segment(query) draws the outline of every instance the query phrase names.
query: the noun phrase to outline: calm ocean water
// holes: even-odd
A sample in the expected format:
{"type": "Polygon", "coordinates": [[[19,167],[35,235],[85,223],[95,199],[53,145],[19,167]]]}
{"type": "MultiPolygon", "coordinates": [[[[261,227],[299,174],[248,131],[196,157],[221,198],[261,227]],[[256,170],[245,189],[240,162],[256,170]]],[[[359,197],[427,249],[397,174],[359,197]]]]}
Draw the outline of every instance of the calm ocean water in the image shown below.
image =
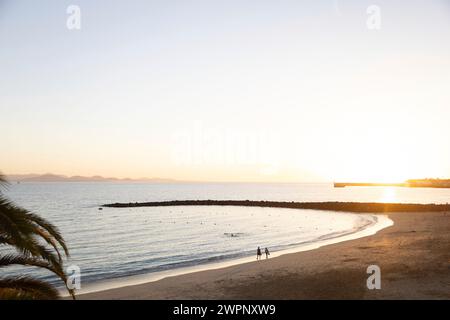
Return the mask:
{"type": "MultiPolygon", "coordinates": [[[[6,195],[18,204],[39,214],[58,226],[65,238],[71,253],[70,263],[81,267],[83,284],[117,278],[185,267],[253,255],[257,246],[268,247],[273,252],[320,239],[351,233],[371,223],[370,219],[364,215],[303,210],[268,208],[218,207],[107,208],[99,211],[98,206],[104,203],[199,199],[219,199],[297,201],[341,201],[427,203],[447,203],[450,198],[450,189],[420,189],[369,187],[336,189],[330,184],[261,184],[239,183],[212,183],[154,184],[132,183],[24,183],[11,185],[6,195]]],[[[59,284],[48,272],[26,268],[27,273],[59,284]]],[[[8,274],[23,273],[23,268],[1,269],[8,274]]]]}

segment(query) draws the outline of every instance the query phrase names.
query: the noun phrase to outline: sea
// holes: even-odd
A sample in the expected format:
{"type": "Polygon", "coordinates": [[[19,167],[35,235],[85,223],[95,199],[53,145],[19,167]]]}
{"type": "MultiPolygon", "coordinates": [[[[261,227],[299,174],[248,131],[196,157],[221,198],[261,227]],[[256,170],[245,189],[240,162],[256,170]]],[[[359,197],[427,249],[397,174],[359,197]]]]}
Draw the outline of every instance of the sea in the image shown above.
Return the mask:
{"type": "MultiPolygon", "coordinates": [[[[296,209],[225,206],[195,206],[116,208],[99,208],[104,204],[119,202],[135,202],[181,200],[256,200],[279,201],[334,201],[416,203],[447,203],[450,198],[450,189],[386,187],[356,187],[334,188],[332,183],[110,183],[88,182],[33,183],[10,184],[3,194],[18,205],[40,215],[48,220],[60,230],[70,250],[70,257],[65,263],[66,267],[74,267],[79,273],[83,288],[109,288],[108,284],[118,283],[125,279],[151,279],[150,275],[170,275],[189,270],[207,269],[235,261],[256,261],[256,248],[268,249],[272,257],[287,251],[310,246],[317,247],[325,241],[338,242],[373,227],[379,220],[375,215],[296,209]]],[[[50,282],[59,288],[63,287],[61,281],[47,271],[31,267],[13,266],[1,269],[1,276],[28,275],[50,282]]],[[[9,248],[0,247],[0,255],[12,252],[9,248]]]]}

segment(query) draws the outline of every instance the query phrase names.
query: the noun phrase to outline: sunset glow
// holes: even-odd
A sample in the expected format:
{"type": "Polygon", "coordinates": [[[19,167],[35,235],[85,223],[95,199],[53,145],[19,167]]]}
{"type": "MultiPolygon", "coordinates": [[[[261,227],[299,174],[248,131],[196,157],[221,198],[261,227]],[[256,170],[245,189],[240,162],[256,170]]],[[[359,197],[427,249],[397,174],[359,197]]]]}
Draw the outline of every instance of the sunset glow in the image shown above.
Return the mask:
{"type": "Polygon", "coordinates": [[[48,173],[91,176],[95,175],[136,178],[155,177],[201,181],[355,181],[400,182],[410,178],[450,177],[450,150],[447,146],[450,135],[450,90],[450,45],[446,40],[450,35],[450,9],[444,1],[408,4],[409,15],[404,15],[404,7],[389,2],[383,3],[384,20],[380,31],[368,30],[366,24],[366,4],[362,2],[342,3],[337,10],[332,2],[312,5],[305,11],[301,3],[287,1],[282,4],[264,1],[258,10],[248,4],[235,11],[234,3],[223,3],[220,10],[203,0],[174,11],[174,4],[139,2],[133,8],[117,2],[115,10],[102,10],[101,1],[79,1],[86,18],[80,31],[68,31],[65,25],[65,4],[54,5],[50,11],[44,4],[29,11],[24,1],[7,1],[1,6],[0,27],[0,109],[2,116],[0,169],[7,174],[48,173]],[[412,15],[420,15],[420,25],[412,15]]]}

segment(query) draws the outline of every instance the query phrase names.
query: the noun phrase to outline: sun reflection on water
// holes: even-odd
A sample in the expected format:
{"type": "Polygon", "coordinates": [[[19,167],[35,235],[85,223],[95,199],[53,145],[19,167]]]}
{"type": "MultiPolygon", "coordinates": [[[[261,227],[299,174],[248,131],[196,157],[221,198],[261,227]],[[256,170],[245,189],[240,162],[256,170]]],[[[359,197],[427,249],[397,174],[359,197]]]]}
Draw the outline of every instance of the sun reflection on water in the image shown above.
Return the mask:
{"type": "Polygon", "coordinates": [[[395,187],[384,187],[379,201],[389,203],[396,202],[398,201],[397,196],[397,191],[395,187]]]}

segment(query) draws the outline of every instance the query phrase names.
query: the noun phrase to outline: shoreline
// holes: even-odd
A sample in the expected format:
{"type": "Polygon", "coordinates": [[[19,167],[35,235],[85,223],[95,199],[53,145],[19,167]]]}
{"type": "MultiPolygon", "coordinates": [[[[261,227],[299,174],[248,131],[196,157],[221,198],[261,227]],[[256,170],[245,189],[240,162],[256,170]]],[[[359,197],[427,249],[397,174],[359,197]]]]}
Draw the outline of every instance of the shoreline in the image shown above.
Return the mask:
{"type": "MultiPolygon", "coordinates": [[[[162,280],[169,277],[182,276],[198,272],[221,269],[225,268],[254,262],[254,256],[248,256],[194,266],[178,268],[170,270],[131,276],[107,280],[91,284],[82,289],[78,294],[82,299],[83,295],[100,293],[103,291],[126,288],[127,287],[146,284],[162,280]]],[[[365,214],[369,222],[358,228],[330,237],[323,236],[308,242],[300,243],[284,249],[272,252],[270,258],[273,259],[288,254],[314,250],[326,246],[356,239],[367,237],[375,234],[381,230],[389,227],[393,225],[393,221],[389,219],[386,215],[372,214],[365,214]]],[[[67,294],[62,295],[67,297],[67,294]]]]}
{"type": "Polygon", "coordinates": [[[175,300],[210,299],[214,300],[229,299],[237,300],[296,299],[450,299],[450,275],[448,271],[450,260],[450,211],[446,212],[425,212],[389,213],[389,218],[394,221],[394,225],[384,229],[371,236],[329,245],[313,250],[287,254],[266,260],[165,278],[158,281],[77,296],[80,299],[122,299],[127,300],[142,299],[147,300],[170,299],[175,300]],[[366,285],[367,277],[367,267],[374,264],[380,266],[382,286],[381,290],[368,290],[366,285]]]}

